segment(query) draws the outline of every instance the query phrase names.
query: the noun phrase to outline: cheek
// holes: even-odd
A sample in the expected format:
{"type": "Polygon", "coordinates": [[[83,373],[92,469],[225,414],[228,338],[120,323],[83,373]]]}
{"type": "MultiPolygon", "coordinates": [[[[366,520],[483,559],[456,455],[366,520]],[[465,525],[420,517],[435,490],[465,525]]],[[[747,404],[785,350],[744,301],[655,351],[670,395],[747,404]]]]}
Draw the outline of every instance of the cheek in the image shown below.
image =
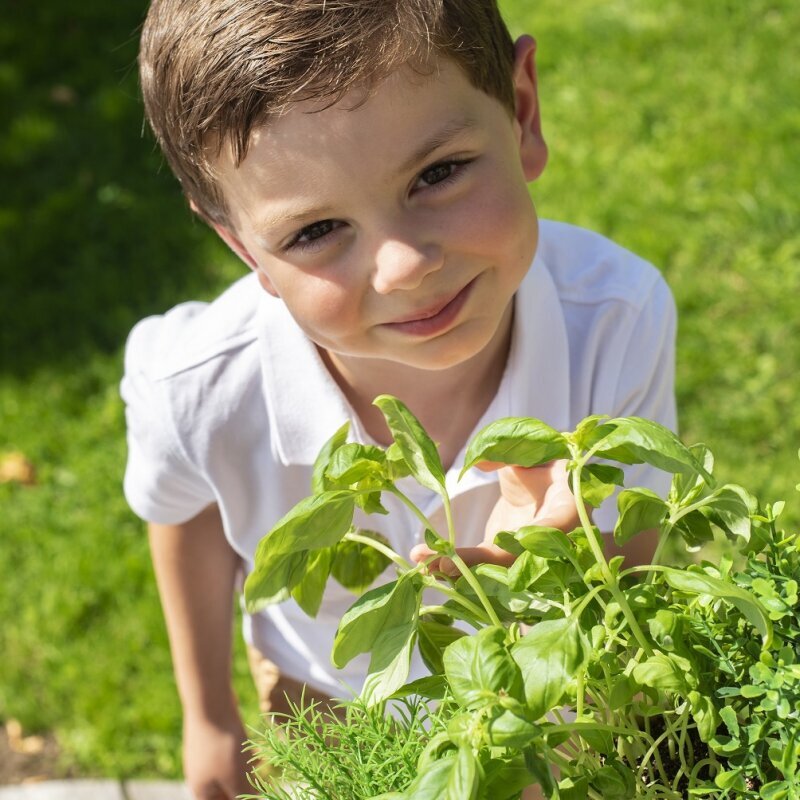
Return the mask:
{"type": "Polygon", "coordinates": [[[302,280],[293,280],[283,287],[285,291],[279,293],[295,318],[308,334],[315,332],[322,334],[346,331],[352,324],[358,310],[358,296],[351,288],[335,278],[304,275],[302,280]]]}
{"type": "Polygon", "coordinates": [[[454,209],[451,219],[451,232],[464,249],[495,259],[515,262],[521,260],[528,264],[533,254],[531,243],[535,245],[537,228],[535,211],[526,186],[516,187],[513,192],[499,181],[484,182],[480,190],[471,194],[458,209],[454,209]]]}

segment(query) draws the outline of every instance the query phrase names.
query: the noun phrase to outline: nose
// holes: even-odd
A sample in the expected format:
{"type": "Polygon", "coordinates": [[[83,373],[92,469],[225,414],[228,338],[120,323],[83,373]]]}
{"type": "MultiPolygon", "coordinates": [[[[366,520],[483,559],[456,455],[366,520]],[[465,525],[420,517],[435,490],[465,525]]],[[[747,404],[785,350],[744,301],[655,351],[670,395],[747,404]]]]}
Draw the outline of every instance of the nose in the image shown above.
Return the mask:
{"type": "Polygon", "coordinates": [[[429,242],[425,243],[417,241],[412,237],[403,237],[385,238],[377,247],[375,255],[375,267],[373,275],[373,287],[378,294],[387,294],[396,290],[412,290],[418,287],[427,275],[441,268],[444,259],[442,247],[438,244],[429,242]]]}

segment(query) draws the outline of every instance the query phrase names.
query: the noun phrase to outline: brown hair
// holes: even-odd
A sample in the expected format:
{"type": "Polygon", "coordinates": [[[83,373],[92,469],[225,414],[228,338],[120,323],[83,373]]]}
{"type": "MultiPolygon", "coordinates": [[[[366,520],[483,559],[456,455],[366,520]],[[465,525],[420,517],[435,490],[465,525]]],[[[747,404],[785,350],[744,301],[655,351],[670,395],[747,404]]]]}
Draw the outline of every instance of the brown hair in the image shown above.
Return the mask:
{"type": "Polygon", "coordinates": [[[228,142],[237,167],[245,157],[252,130],[297,101],[320,100],[327,108],[356,86],[369,92],[388,74],[406,63],[424,73],[439,55],[456,62],[473,86],[499,100],[513,112],[513,43],[494,0],[153,0],[143,29],[139,61],[146,114],[164,154],[190,200],[208,221],[227,223],[226,205],[213,176],[213,161],[228,142]]]}

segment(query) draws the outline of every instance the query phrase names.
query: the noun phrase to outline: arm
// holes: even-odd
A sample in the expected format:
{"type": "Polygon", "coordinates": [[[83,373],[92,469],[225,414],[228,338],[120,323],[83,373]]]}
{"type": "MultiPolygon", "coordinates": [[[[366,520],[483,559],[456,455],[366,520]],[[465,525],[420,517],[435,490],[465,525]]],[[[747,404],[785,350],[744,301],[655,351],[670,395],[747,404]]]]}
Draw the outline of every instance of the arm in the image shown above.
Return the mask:
{"type": "Polygon", "coordinates": [[[251,789],[247,780],[247,758],[241,751],[245,735],[231,681],[234,580],[240,559],[225,539],[218,509],[213,504],[188,522],[177,525],[149,524],[152,559],[166,622],[176,679],[184,715],[184,770],[187,783],[199,800],[228,800],[251,789]]]}

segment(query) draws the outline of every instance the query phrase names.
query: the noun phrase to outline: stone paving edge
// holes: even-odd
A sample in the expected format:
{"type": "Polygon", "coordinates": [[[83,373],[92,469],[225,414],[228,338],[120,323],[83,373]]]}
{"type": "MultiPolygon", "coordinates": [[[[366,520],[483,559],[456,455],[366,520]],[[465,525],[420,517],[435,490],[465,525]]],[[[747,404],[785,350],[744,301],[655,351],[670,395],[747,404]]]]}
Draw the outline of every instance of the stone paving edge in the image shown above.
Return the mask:
{"type": "Polygon", "coordinates": [[[180,782],[166,781],[127,781],[123,782],[116,780],[65,780],[61,781],[47,781],[0,787],[0,800],[193,800],[186,786],[180,782]]]}

